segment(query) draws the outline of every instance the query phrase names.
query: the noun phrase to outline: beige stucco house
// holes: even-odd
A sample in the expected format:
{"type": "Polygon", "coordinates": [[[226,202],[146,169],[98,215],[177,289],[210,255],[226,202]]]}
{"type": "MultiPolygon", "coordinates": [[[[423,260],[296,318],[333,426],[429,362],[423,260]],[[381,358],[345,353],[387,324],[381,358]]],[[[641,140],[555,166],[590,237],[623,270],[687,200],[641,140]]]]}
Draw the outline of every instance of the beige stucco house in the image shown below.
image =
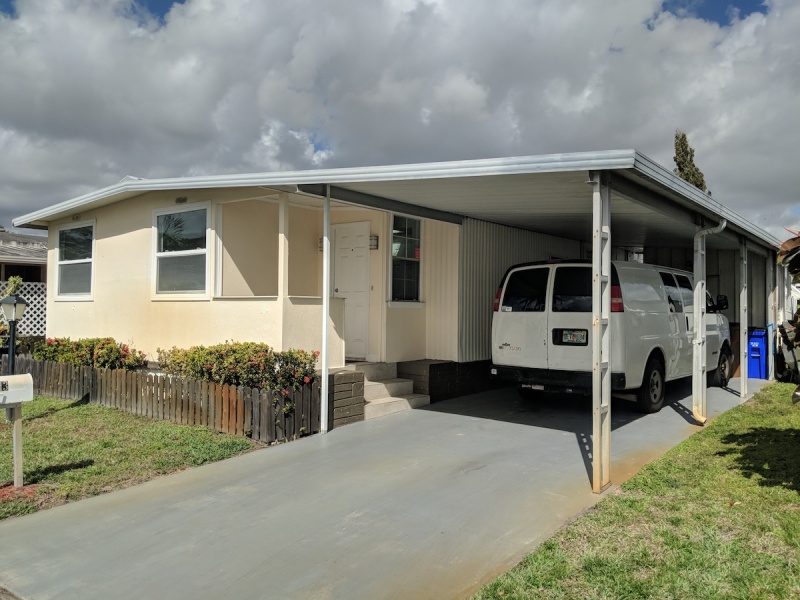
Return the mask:
{"type": "MultiPolygon", "coordinates": [[[[321,349],[321,338],[323,210],[319,199],[302,194],[252,187],[148,191],[49,221],[48,336],[82,337],[108,335],[131,343],[154,356],[157,348],[215,343],[228,340],[265,342],[278,349],[321,349]]],[[[503,261],[579,254],[580,243],[479,221],[458,224],[333,201],[330,214],[332,251],[330,346],[331,367],[343,365],[346,358],[378,362],[397,362],[426,358],[458,361],[459,281],[459,252],[464,230],[502,241],[508,248],[503,261]]],[[[489,313],[494,284],[482,291],[488,298],[482,312],[489,313]]]]}
{"type": "MultiPolygon", "coordinates": [[[[328,308],[328,367],[342,366],[348,360],[388,363],[438,359],[485,369],[489,357],[492,302],[500,278],[509,264],[558,257],[587,257],[591,255],[593,182],[610,190],[613,256],[642,253],[649,262],[691,258],[693,236],[704,219],[728,218],[728,230],[709,242],[709,276],[734,299],[737,280],[726,281],[728,257],[733,262],[747,239],[761,278],[753,304],[760,307],[756,320],[768,320],[765,292],[776,287],[766,256],[775,240],[767,233],[721,206],[634,150],[412,165],[149,180],[133,178],[15,219],[14,226],[48,228],[48,336],[110,336],[130,342],[154,357],[156,349],[235,340],[265,342],[278,349],[322,350],[322,306],[328,308]],[[323,238],[330,240],[330,305],[325,301],[323,238]]],[[[730,316],[734,321],[739,306],[733,301],[730,316]]]]}

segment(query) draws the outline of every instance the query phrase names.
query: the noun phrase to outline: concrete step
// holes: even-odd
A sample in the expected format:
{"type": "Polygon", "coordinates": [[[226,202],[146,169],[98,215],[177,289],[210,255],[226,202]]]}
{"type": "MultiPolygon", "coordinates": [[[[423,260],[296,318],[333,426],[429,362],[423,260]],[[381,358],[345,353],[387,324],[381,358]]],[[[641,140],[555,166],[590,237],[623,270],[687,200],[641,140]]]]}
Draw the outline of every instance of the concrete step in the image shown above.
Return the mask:
{"type": "Polygon", "coordinates": [[[409,379],[390,378],[377,381],[373,380],[365,380],[364,385],[364,396],[367,401],[386,397],[401,396],[413,393],[413,381],[409,379]]]}
{"type": "Polygon", "coordinates": [[[430,396],[422,394],[407,394],[401,396],[380,398],[367,402],[365,406],[365,419],[371,419],[402,411],[409,410],[430,404],[430,396]]]}
{"type": "Polygon", "coordinates": [[[397,378],[397,363],[357,363],[353,365],[354,370],[363,372],[366,381],[374,381],[394,379],[397,378]]]}

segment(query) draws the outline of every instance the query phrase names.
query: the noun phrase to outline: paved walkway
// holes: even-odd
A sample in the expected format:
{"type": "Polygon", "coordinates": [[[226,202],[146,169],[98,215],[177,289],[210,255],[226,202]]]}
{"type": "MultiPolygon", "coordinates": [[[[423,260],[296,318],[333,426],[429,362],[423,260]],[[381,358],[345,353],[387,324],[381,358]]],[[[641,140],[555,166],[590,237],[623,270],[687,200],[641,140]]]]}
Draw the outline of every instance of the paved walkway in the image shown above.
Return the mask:
{"type": "MultiPolygon", "coordinates": [[[[151,481],[142,485],[0,523],[0,585],[25,599],[230,598],[376,599],[381,598],[462,598],[516,563],[566,522],[602,498],[590,491],[591,403],[581,398],[557,398],[531,403],[507,389],[436,403],[430,407],[384,417],[151,481]]],[[[669,387],[669,404],[657,415],[640,416],[623,400],[615,400],[612,409],[612,476],[616,484],[699,428],[691,423],[689,384],[669,387]]],[[[710,415],[717,415],[741,402],[736,393],[711,389],[708,398],[710,415]]],[[[751,392],[766,382],[751,380],[751,392]]]]}

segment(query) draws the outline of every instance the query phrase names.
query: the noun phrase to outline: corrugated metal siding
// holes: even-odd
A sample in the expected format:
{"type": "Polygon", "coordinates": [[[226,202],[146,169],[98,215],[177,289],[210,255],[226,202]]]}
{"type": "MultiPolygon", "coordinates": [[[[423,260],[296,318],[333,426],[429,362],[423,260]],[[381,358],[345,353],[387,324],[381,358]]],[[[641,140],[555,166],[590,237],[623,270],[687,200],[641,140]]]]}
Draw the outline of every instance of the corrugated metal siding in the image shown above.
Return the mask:
{"type": "Polygon", "coordinates": [[[767,317],[766,286],[766,258],[750,251],[748,254],[748,314],[750,327],[764,328],[769,321],[767,317]]]}
{"type": "Polygon", "coordinates": [[[445,360],[458,360],[458,325],[459,305],[458,301],[459,261],[459,240],[460,226],[442,222],[425,220],[423,227],[423,250],[425,254],[423,260],[423,298],[426,309],[426,358],[445,360]]]}
{"type": "Polygon", "coordinates": [[[459,361],[464,362],[491,359],[490,339],[493,299],[502,276],[509,266],[522,262],[548,259],[554,257],[574,258],[580,256],[580,242],[472,219],[465,219],[461,230],[459,276],[459,294],[461,301],[459,320],[459,361]]]}

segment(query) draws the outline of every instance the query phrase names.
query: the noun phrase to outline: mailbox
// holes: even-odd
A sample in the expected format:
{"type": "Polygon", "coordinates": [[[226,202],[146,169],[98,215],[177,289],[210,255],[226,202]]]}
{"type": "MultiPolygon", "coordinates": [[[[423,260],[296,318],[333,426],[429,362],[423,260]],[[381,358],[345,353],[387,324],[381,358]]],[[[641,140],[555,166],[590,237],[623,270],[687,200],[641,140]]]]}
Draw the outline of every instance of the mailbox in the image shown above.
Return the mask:
{"type": "Polygon", "coordinates": [[[31,374],[19,374],[21,375],[0,376],[0,407],[14,405],[33,400],[33,380],[31,374]]]}

